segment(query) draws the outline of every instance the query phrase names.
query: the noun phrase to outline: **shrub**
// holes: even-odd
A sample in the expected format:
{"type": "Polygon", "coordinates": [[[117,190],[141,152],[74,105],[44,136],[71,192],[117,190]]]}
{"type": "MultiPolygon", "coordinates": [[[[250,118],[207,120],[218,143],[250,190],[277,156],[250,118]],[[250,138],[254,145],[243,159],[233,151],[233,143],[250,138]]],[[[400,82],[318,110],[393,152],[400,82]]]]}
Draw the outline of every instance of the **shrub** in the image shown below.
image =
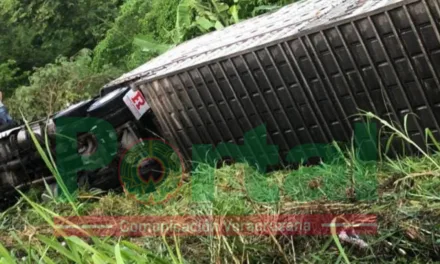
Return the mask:
{"type": "Polygon", "coordinates": [[[0,64],[0,89],[2,92],[4,97],[9,97],[13,94],[15,87],[16,87],[27,77],[27,73],[21,73],[20,69],[17,66],[15,61],[13,60],[8,60],[7,62],[0,64]]]}
{"type": "Polygon", "coordinates": [[[49,0],[1,0],[0,5],[0,63],[12,58],[24,70],[31,70],[35,67],[41,67],[47,63],[51,63],[60,55],[70,57],[83,48],[94,48],[98,42],[102,40],[117,16],[122,0],[89,0],[71,1],[49,0]]]}
{"type": "Polygon", "coordinates": [[[54,64],[48,64],[44,67],[35,69],[35,71],[29,78],[29,86],[22,86],[17,89],[12,97],[6,103],[10,110],[12,117],[21,118],[20,109],[28,120],[33,120],[50,115],[65,108],[70,104],[74,102],[89,98],[93,95],[97,94],[100,88],[107,82],[119,75],[119,71],[113,68],[105,66],[100,73],[94,73],[91,69],[92,57],[91,59],[92,52],[89,50],[81,50],[75,57],[68,59],[64,57],[59,57],[54,64]]]}
{"type": "Polygon", "coordinates": [[[147,36],[152,42],[163,43],[173,43],[171,31],[175,28],[176,12],[179,0],[163,0],[159,1],[155,0],[151,1],[139,0],[128,0],[121,8],[120,13],[113,26],[107,33],[105,39],[98,44],[95,49],[95,56],[93,64],[94,70],[99,71],[103,65],[111,64],[119,68],[126,70],[130,70],[146,62],[157,55],[157,52],[151,51],[146,52],[140,47],[133,44],[135,37],[139,35],[147,36]]]}

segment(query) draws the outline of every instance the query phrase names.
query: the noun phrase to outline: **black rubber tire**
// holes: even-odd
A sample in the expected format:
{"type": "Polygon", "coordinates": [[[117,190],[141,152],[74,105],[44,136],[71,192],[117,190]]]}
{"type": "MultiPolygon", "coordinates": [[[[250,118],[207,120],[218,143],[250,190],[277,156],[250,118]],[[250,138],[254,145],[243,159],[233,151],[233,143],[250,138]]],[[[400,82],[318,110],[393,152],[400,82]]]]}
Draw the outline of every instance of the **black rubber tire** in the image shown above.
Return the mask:
{"type": "Polygon", "coordinates": [[[95,100],[94,99],[90,99],[78,103],[69,107],[68,108],[57,113],[53,116],[54,121],[55,120],[61,117],[86,117],[87,115],[87,111],[92,104],[93,104],[95,100]]]}
{"type": "Polygon", "coordinates": [[[128,91],[129,87],[124,87],[116,90],[98,99],[91,105],[87,111],[88,115],[92,117],[100,118],[104,118],[104,117],[112,114],[122,108],[127,108],[123,100],[123,98],[128,91]]]}
{"type": "Polygon", "coordinates": [[[127,107],[123,107],[121,108],[114,111],[114,112],[107,115],[103,117],[100,117],[101,119],[106,121],[110,123],[115,128],[125,123],[130,120],[134,119],[134,117],[130,111],[127,107]]]}

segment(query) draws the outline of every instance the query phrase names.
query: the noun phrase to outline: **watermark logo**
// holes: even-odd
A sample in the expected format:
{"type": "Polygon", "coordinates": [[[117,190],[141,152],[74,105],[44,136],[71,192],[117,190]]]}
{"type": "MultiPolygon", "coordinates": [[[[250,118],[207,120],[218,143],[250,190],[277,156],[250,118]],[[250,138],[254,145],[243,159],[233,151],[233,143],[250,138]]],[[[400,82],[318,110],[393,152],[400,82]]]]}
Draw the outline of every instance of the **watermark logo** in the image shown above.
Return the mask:
{"type": "Polygon", "coordinates": [[[356,214],[337,215],[327,214],[306,214],[290,215],[285,214],[279,215],[221,216],[217,215],[207,216],[126,216],[119,217],[101,216],[72,217],[64,218],[58,217],[54,219],[56,236],[78,236],[83,237],[92,236],[139,237],[144,236],[148,237],[155,236],[211,236],[215,235],[230,236],[265,236],[278,235],[301,236],[313,236],[332,235],[332,230],[337,233],[373,235],[377,233],[377,219],[376,215],[356,214]]]}
{"type": "Polygon", "coordinates": [[[182,177],[185,166],[182,158],[178,150],[162,139],[147,139],[139,142],[122,155],[119,165],[119,177],[121,185],[126,193],[135,198],[140,202],[151,204],[161,203],[167,201],[173,194],[177,192],[182,184],[182,177]]]}
{"type": "MultiPolygon", "coordinates": [[[[215,183],[214,170],[203,170],[204,173],[198,173],[198,166],[208,164],[212,167],[222,158],[227,157],[239,162],[245,162],[258,170],[254,173],[246,173],[244,181],[247,194],[255,203],[271,203],[278,202],[280,198],[278,186],[272,184],[266,172],[268,167],[279,165],[280,161],[279,146],[268,144],[266,127],[262,125],[244,134],[244,143],[240,145],[229,143],[221,143],[216,146],[210,145],[192,145],[193,164],[191,182],[193,202],[209,202],[215,200],[215,183]]],[[[376,123],[354,123],[353,153],[352,162],[357,164],[353,167],[350,178],[345,170],[347,166],[344,155],[340,149],[334,144],[314,143],[299,145],[291,149],[283,160],[289,164],[304,164],[312,158],[319,158],[323,163],[330,164],[339,163],[341,169],[334,172],[326,182],[330,183],[327,188],[338,188],[343,187],[361,200],[373,200],[377,198],[377,179],[375,173],[368,173],[368,171],[375,171],[378,157],[377,128],[376,123]]],[[[293,175],[287,178],[291,186],[301,186],[302,192],[290,193],[292,200],[301,202],[316,200],[317,195],[321,196],[322,188],[308,188],[311,183],[317,179],[293,175]]],[[[334,201],[341,200],[340,196],[329,195],[328,200],[334,201]]],[[[328,189],[328,194],[333,192],[328,189]]]]}
{"type": "MultiPolygon", "coordinates": [[[[119,179],[126,193],[141,203],[150,204],[164,203],[177,193],[182,185],[185,166],[178,149],[160,139],[148,139],[140,141],[121,155],[118,142],[118,136],[112,125],[105,121],[91,118],[61,118],[56,121],[57,128],[56,157],[58,170],[66,185],[69,192],[74,193],[77,187],[77,174],[82,171],[94,171],[109,165],[119,156],[119,179]],[[93,135],[97,143],[95,150],[88,155],[81,155],[78,150],[78,135],[85,133],[93,135]]],[[[172,216],[156,217],[151,216],[130,218],[94,217],[72,218],[66,223],[62,219],[57,222],[62,235],[79,235],[77,226],[80,226],[79,232],[92,231],[92,235],[139,236],[170,235],[210,235],[214,234],[229,235],[252,235],[277,234],[300,235],[324,235],[329,233],[335,225],[342,228],[337,230],[348,234],[353,227],[365,227],[369,234],[376,231],[376,218],[372,216],[355,217],[334,215],[282,215],[274,216],[252,215],[248,216],[182,216],[177,218],[172,216]],[[344,219],[336,224],[335,219],[344,219]]],[[[323,162],[331,162],[341,157],[340,151],[332,144],[323,144],[313,143],[294,147],[282,158],[278,146],[268,144],[266,127],[262,125],[244,134],[244,144],[221,143],[216,146],[210,144],[192,146],[192,171],[189,183],[193,202],[213,202],[216,198],[216,179],[214,173],[217,162],[228,156],[238,162],[244,162],[255,168],[254,173],[244,174],[244,182],[248,197],[255,202],[264,203],[279,202],[280,186],[272,185],[266,172],[268,167],[278,165],[281,160],[292,163],[301,164],[314,157],[320,157],[323,162]],[[211,168],[206,170],[204,166],[211,168]]],[[[342,193],[341,188],[356,198],[368,197],[360,200],[373,200],[377,198],[377,179],[375,174],[377,158],[377,126],[373,123],[358,123],[354,125],[353,156],[357,165],[351,167],[347,176],[347,164],[342,162],[340,169],[329,175],[332,179],[325,179],[328,184],[322,186],[321,179],[308,178],[308,175],[299,176],[294,173],[285,179],[284,186],[298,186],[304,191],[288,193],[293,201],[312,201],[320,198],[322,194],[342,193]]],[[[326,196],[327,201],[339,201],[341,196],[326,196]]]]}
{"type": "MultiPolygon", "coordinates": [[[[214,170],[200,171],[200,164],[215,167],[218,161],[225,157],[229,157],[238,162],[245,162],[257,169],[257,173],[251,174],[246,174],[244,180],[249,197],[256,202],[275,202],[279,200],[278,187],[271,185],[266,173],[267,167],[279,165],[280,161],[279,146],[268,144],[266,127],[262,125],[244,134],[244,143],[240,145],[229,143],[221,143],[216,146],[210,144],[192,146],[192,171],[190,181],[192,198],[193,202],[209,202],[215,200],[215,181],[214,170]]],[[[161,203],[168,200],[171,195],[177,192],[182,182],[184,167],[184,162],[178,150],[161,139],[149,139],[140,142],[128,150],[122,157],[119,168],[120,181],[126,192],[141,202],[148,203],[161,203]]],[[[118,146],[117,135],[113,127],[106,121],[90,118],[59,118],[57,122],[57,166],[61,175],[69,190],[73,193],[77,187],[76,179],[78,171],[92,171],[109,165],[118,154],[118,146]],[[77,147],[77,133],[87,133],[92,134],[96,137],[98,144],[95,152],[87,156],[79,155],[77,147]]],[[[354,128],[354,157],[357,164],[352,172],[352,176],[348,177],[343,169],[339,170],[332,178],[337,181],[328,186],[347,186],[350,192],[360,197],[363,192],[368,200],[376,199],[377,185],[376,175],[367,172],[374,171],[378,156],[377,141],[377,126],[373,123],[355,123],[354,128]]],[[[297,146],[290,150],[286,157],[281,157],[285,162],[300,164],[313,157],[320,157],[324,163],[328,163],[341,158],[341,153],[331,144],[311,143],[297,146]]],[[[323,191],[319,188],[310,192],[292,197],[293,200],[309,201],[315,197],[312,192],[323,191]]],[[[288,179],[293,186],[296,181],[299,185],[312,182],[317,179],[301,179],[295,175],[288,179]]],[[[340,200],[339,197],[327,197],[333,200],[340,200]]]]}

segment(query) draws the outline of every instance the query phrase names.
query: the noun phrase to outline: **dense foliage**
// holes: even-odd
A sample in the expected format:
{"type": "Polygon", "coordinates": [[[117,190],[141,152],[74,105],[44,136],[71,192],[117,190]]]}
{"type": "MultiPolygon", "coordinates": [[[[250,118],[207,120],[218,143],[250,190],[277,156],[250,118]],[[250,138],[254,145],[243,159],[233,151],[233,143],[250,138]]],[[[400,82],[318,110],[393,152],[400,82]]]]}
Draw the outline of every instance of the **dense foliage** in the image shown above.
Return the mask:
{"type": "Polygon", "coordinates": [[[75,56],[70,59],[63,57],[58,57],[54,63],[50,63],[36,70],[29,79],[29,85],[23,86],[16,89],[13,97],[7,100],[6,104],[9,106],[10,113],[14,116],[20,116],[20,110],[28,119],[33,119],[52,114],[61,109],[68,107],[70,103],[91,97],[98,94],[100,89],[104,83],[111,81],[111,79],[122,72],[112,67],[105,67],[98,73],[94,73],[91,68],[92,59],[90,50],[82,50],[75,56]]]}
{"type": "Polygon", "coordinates": [[[79,0],[74,2],[57,0],[1,0],[0,5],[0,21],[1,25],[0,44],[0,61],[12,59],[24,70],[31,70],[35,67],[39,67],[54,61],[58,55],[72,56],[82,49],[87,48],[93,49],[104,36],[113,23],[112,19],[118,14],[118,7],[122,1],[118,0],[79,0]]]}
{"type": "Polygon", "coordinates": [[[74,2],[58,0],[2,0],[0,5],[0,89],[8,99],[8,106],[17,118],[20,108],[27,118],[37,118],[56,112],[70,103],[90,96],[111,78],[115,78],[122,72],[130,70],[144,63],[155,56],[182,42],[210,31],[217,30],[242,20],[277,8],[294,0],[78,0],[74,2]],[[89,50],[84,54],[84,48],[89,50]]]}

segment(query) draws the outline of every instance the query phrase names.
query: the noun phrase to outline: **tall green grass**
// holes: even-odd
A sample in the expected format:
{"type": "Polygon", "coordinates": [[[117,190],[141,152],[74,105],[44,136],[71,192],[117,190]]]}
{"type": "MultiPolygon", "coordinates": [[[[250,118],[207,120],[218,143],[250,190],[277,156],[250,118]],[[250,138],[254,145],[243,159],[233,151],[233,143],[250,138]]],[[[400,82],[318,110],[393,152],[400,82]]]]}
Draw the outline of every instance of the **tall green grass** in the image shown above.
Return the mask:
{"type": "MultiPolygon", "coordinates": [[[[244,180],[248,175],[258,177],[258,171],[246,164],[235,164],[218,168],[200,166],[199,175],[212,173],[215,181],[215,195],[210,203],[197,204],[192,202],[190,184],[184,184],[178,194],[166,204],[153,206],[139,204],[128,196],[111,193],[103,197],[82,191],[66,203],[51,201],[41,202],[31,194],[22,194],[23,199],[0,216],[0,263],[350,263],[373,263],[433,262],[440,259],[440,197],[438,193],[440,189],[440,154],[426,151],[421,156],[390,159],[384,157],[375,168],[356,163],[355,154],[352,147],[341,149],[341,162],[312,167],[301,167],[297,170],[282,170],[269,174],[270,183],[278,188],[277,201],[270,203],[261,203],[251,198],[244,180]],[[338,215],[343,212],[370,214],[377,214],[379,219],[379,233],[375,236],[360,236],[369,247],[360,248],[341,239],[335,231],[328,237],[254,236],[240,236],[226,237],[218,235],[201,237],[98,238],[53,237],[53,216],[66,217],[76,215],[225,215],[322,213],[338,215]],[[348,198],[346,189],[351,186],[354,173],[361,175],[364,180],[357,180],[356,196],[348,198]],[[374,192],[367,180],[376,172],[380,190],[374,192]],[[331,175],[340,175],[346,183],[342,188],[331,175]],[[310,187],[309,182],[320,179],[320,184],[310,187]],[[311,193],[315,201],[305,199],[311,193]],[[329,201],[333,197],[336,201],[329,201]]],[[[382,123],[389,132],[394,133],[394,138],[404,139],[409,144],[413,143],[405,132],[388,123],[382,123]]],[[[46,137],[46,153],[35,138],[34,142],[43,158],[43,152],[54,176],[57,171],[48,150],[46,137]]],[[[262,190],[260,196],[275,195],[267,190],[262,190]]],[[[430,147],[435,147],[436,143],[431,140],[430,147]]],[[[62,177],[56,179],[62,184],[62,177]]]]}
{"type": "Polygon", "coordinates": [[[44,162],[47,167],[55,178],[58,185],[61,189],[64,195],[68,201],[71,205],[73,210],[76,212],[79,211],[75,205],[73,195],[69,191],[57,167],[53,157],[49,142],[47,130],[47,125],[45,131],[44,136],[46,151],[42,147],[35,134],[31,129],[29,124],[23,115],[22,115],[25,125],[32,140],[41,158],[44,162]]]}

